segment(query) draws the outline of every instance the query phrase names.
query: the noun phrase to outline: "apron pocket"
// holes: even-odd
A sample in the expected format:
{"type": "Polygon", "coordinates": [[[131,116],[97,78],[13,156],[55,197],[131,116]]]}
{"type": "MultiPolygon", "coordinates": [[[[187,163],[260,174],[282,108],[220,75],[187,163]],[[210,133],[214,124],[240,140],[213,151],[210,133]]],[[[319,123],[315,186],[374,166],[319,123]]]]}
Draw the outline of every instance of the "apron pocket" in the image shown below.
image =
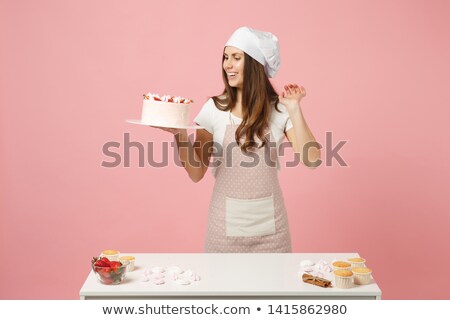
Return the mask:
{"type": "Polygon", "coordinates": [[[268,197],[255,199],[239,199],[226,197],[226,235],[230,237],[244,237],[261,236],[275,234],[275,220],[274,197],[272,195],[268,197]]]}

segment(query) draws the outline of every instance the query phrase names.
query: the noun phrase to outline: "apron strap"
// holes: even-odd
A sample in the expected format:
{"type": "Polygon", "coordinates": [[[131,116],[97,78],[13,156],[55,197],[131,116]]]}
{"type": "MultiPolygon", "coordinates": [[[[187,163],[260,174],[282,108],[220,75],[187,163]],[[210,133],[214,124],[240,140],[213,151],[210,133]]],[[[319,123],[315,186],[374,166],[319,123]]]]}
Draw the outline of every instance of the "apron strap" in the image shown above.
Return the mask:
{"type": "Polygon", "coordinates": [[[230,124],[235,125],[234,121],[233,121],[231,113],[231,108],[229,111],[229,116],[230,124]]]}

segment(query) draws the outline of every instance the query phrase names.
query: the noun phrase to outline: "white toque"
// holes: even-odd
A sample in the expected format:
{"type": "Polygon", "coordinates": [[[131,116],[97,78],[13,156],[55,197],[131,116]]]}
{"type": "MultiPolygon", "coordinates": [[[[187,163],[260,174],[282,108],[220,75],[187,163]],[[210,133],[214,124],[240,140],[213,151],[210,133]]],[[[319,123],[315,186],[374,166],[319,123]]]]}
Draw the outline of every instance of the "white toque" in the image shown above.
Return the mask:
{"type": "Polygon", "coordinates": [[[232,46],[242,50],[265,67],[265,72],[269,78],[273,78],[279,69],[280,65],[280,59],[278,39],[273,33],[252,29],[248,27],[240,27],[230,37],[225,46],[232,46]]]}

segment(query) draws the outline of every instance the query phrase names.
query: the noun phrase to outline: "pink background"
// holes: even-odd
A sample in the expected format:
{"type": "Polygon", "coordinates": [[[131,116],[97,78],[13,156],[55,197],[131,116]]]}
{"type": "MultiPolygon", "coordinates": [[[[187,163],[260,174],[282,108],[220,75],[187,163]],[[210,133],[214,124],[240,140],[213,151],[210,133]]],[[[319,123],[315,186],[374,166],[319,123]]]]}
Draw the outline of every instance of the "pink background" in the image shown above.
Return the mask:
{"type": "Polygon", "coordinates": [[[198,184],[192,183],[183,169],[172,163],[166,168],[139,168],[137,150],[132,151],[131,167],[103,168],[100,163],[112,160],[102,154],[102,145],[110,140],[122,143],[124,133],[129,132],[133,141],[156,143],[156,161],[163,141],[172,141],[169,133],[126,123],[125,119],[140,118],[142,93],[153,92],[182,95],[194,99],[192,119],[209,96],[219,93],[223,88],[220,62],[224,43],[236,28],[243,25],[272,32],[280,38],[282,67],[273,83],[277,89],[292,81],[306,87],[307,95],[302,102],[303,112],[318,141],[325,145],[326,131],[333,132],[333,147],[340,141],[349,141],[339,152],[349,166],[323,166],[314,171],[303,167],[283,169],[280,176],[290,220],[294,252],[356,252],[367,259],[385,299],[449,299],[449,278],[445,277],[450,258],[448,253],[450,216],[449,191],[449,119],[450,30],[448,1],[188,1],[35,1],[1,1],[0,6],[0,214],[0,299],[78,299],[78,293],[90,269],[89,260],[102,250],[111,248],[127,252],[203,252],[208,205],[214,181],[210,173],[198,184]]]}

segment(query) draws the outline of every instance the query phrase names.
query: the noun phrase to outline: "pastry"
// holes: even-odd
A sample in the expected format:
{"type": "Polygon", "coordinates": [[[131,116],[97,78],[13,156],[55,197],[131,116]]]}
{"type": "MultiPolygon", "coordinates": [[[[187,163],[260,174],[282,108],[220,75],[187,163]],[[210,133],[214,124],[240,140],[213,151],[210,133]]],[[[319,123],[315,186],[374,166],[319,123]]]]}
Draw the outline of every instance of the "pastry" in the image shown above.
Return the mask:
{"type": "Polygon", "coordinates": [[[344,289],[351,288],[353,283],[353,272],[349,270],[341,269],[339,269],[334,271],[335,283],[336,287],[339,288],[344,289]]]}
{"type": "Polygon", "coordinates": [[[356,258],[349,258],[347,261],[351,264],[351,268],[365,267],[365,264],[366,260],[362,258],[358,257],[356,258]]]}
{"type": "Polygon", "coordinates": [[[100,256],[102,257],[106,257],[107,258],[111,261],[118,261],[118,259],[120,252],[116,250],[103,250],[100,256]]]}
{"type": "Polygon", "coordinates": [[[371,276],[372,270],[368,268],[364,267],[359,267],[361,268],[353,268],[352,271],[354,275],[354,283],[360,285],[362,285],[369,284],[371,280],[371,276]]]}
{"type": "Polygon", "coordinates": [[[133,271],[134,269],[135,261],[135,257],[131,256],[121,256],[123,257],[119,257],[119,261],[123,263],[126,262],[127,264],[127,272],[133,271]]]}
{"type": "Polygon", "coordinates": [[[341,261],[336,261],[332,263],[333,270],[350,270],[351,268],[351,264],[347,262],[341,261]]]}

